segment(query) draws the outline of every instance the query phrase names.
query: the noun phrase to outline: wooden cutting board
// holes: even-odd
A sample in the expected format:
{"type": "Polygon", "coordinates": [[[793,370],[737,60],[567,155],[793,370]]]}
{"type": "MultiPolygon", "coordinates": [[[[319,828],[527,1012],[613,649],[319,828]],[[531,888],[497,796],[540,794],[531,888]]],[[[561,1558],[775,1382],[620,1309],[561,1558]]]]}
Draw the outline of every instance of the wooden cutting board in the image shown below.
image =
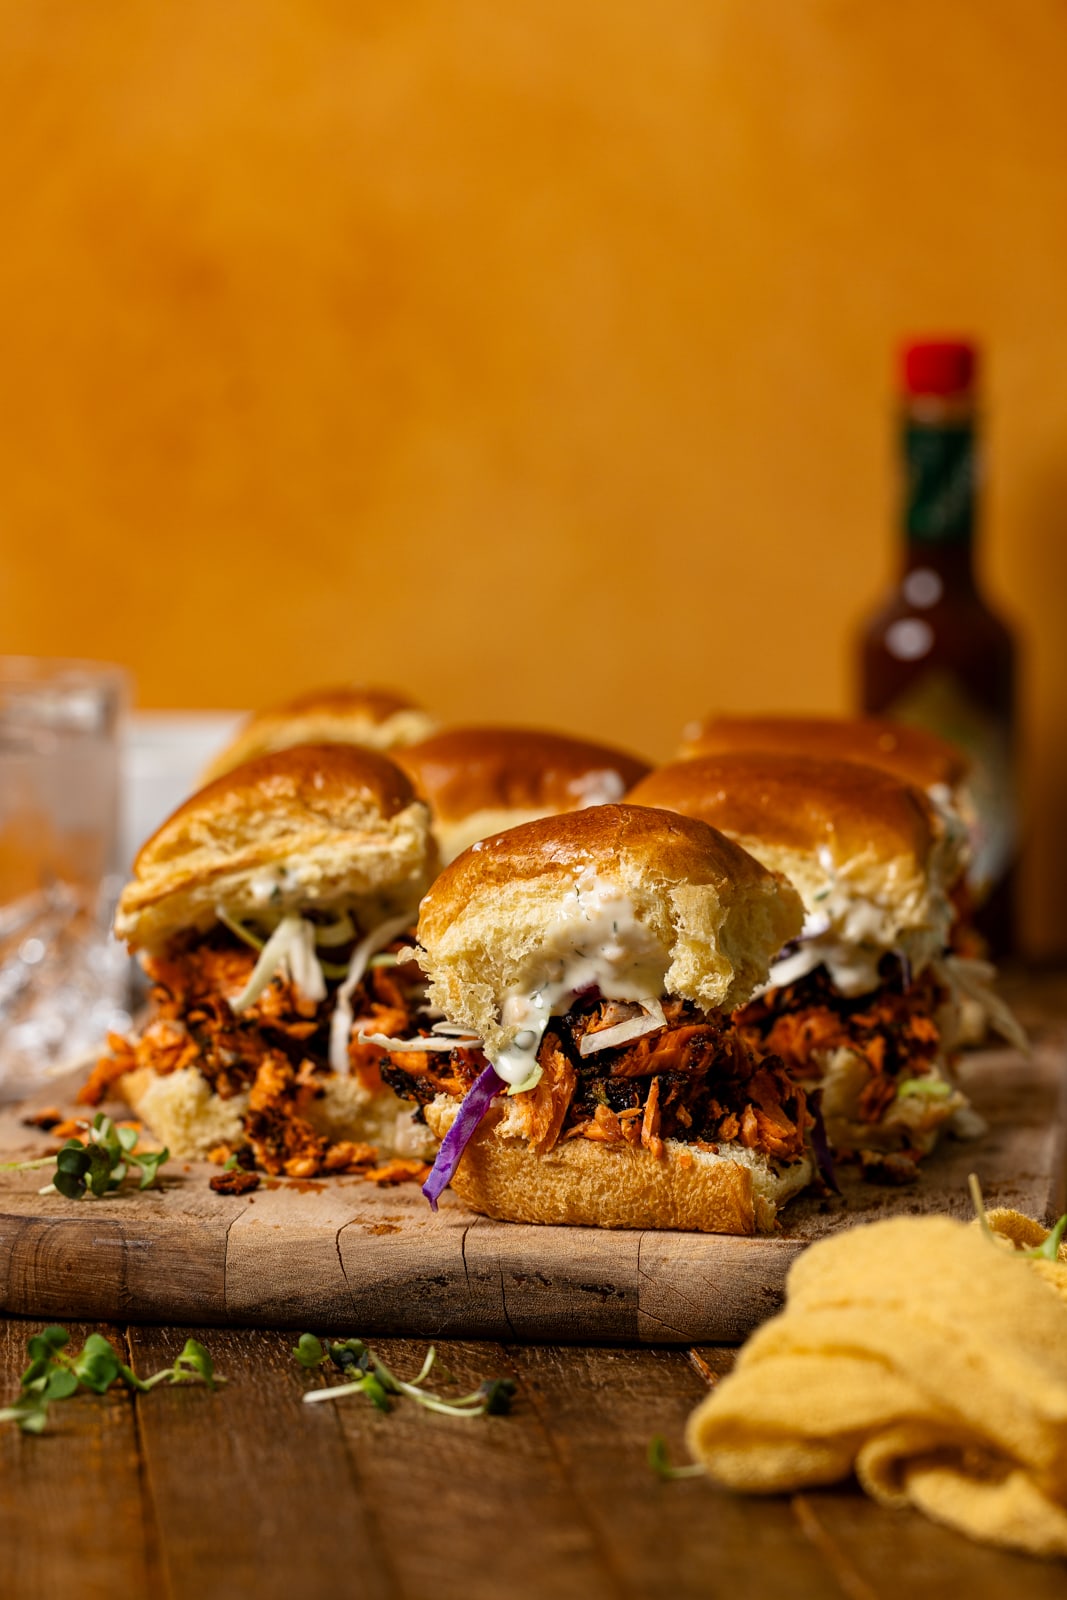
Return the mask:
{"type": "MultiPolygon", "coordinates": [[[[967,1174],[977,1171],[989,1205],[1008,1205],[1049,1222],[1067,1208],[1067,1017],[1062,981],[1012,995],[1035,1043],[1029,1060],[1012,1051],[979,1051],[964,1060],[960,1080],[989,1129],[973,1143],[951,1139],[927,1162],[920,1184],[890,1188],[845,1178],[842,1199],[800,1200],[785,1210],[781,1233],[768,1239],[507,1224],[474,1216],[447,1194],[434,1217],[414,1184],[383,1190],[351,1177],[310,1184],[265,1181],[251,1197],[218,1197],[207,1186],[217,1167],[173,1163],[165,1171],[165,1188],[91,1202],[37,1194],[46,1173],[0,1173],[0,1310],[39,1318],[278,1326],[329,1332],[540,1341],[580,1340],[663,1343],[739,1341],[780,1305],[789,1264],[808,1244],[842,1227],[895,1215],[943,1212],[970,1217],[967,1174]]],[[[47,1137],[23,1125],[18,1108],[0,1115],[0,1160],[26,1159],[47,1149],[47,1137]]]]}

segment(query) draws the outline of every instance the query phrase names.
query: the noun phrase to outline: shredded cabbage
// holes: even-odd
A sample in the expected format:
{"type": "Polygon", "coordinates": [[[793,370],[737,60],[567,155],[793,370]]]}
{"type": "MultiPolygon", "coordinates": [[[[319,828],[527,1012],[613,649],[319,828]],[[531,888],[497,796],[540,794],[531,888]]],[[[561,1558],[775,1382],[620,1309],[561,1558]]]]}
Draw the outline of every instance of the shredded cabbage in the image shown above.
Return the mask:
{"type": "Polygon", "coordinates": [[[421,1036],[405,1039],[392,1038],[382,1034],[360,1032],[357,1036],[360,1043],[368,1043],[389,1051],[392,1054],[405,1052],[450,1051],[459,1048],[480,1048],[481,1040],[472,1036],[468,1038],[446,1038],[430,1036],[421,1036]]]}
{"type": "Polygon", "coordinates": [[[315,943],[320,947],[327,948],[346,944],[356,937],[356,928],[348,912],[341,912],[331,924],[314,924],[315,943]]]}
{"type": "Polygon", "coordinates": [[[247,984],[238,996],[230,1001],[231,1009],[238,1014],[253,1005],[279,971],[287,972],[297,989],[304,998],[317,1002],[326,997],[326,983],[314,951],[314,933],[311,925],[294,913],[284,916],[263,947],[247,984]]]}
{"type": "Polygon", "coordinates": [[[459,1108],[455,1119],[443,1139],[430,1173],[421,1189],[434,1211],[438,1209],[439,1196],[449,1184],[467,1145],[490,1108],[496,1095],[508,1086],[490,1064],[479,1076],[471,1086],[459,1108]]]}
{"type": "Polygon", "coordinates": [[[582,1038],[579,1053],[583,1058],[602,1050],[616,1047],[665,1026],[666,1021],[661,1002],[657,998],[638,1001],[645,1015],[639,1017],[629,1018],[609,1028],[586,1034],[582,1038]]]}
{"type": "Polygon", "coordinates": [[[1025,1032],[1005,1002],[991,987],[996,975],[995,968],[989,962],[950,954],[931,963],[935,975],[955,996],[961,995],[974,1002],[981,1008],[989,1027],[1008,1043],[1029,1054],[1030,1044],[1025,1032]]]}
{"type": "Polygon", "coordinates": [[[252,948],[261,951],[264,946],[265,941],[246,927],[237,919],[231,916],[222,905],[217,905],[216,910],[216,917],[225,927],[252,948]]]}
{"type": "Polygon", "coordinates": [[[381,923],[361,939],[353,951],[344,981],[336,992],[334,1009],[330,1026],[329,1063],[334,1071],[343,1075],[349,1072],[348,1045],[353,1024],[352,996],[364,975],[372,956],[410,927],[411,918],[408,914],[402,917],[398,916],[381,923]]]}

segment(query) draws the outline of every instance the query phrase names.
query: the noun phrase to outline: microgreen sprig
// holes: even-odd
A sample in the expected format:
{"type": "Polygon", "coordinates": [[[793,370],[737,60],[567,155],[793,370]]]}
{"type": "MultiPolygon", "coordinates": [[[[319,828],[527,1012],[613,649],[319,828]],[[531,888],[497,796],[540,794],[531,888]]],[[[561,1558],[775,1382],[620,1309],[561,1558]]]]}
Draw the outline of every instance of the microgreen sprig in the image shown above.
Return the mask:
{"type": "Polygon", "coordinates": [[[655,1435],[649,1442],[647,1457],[649,1467],[658,1477],[665,1481],[671,1481],[705,1475],[705,1468],[698,1464],[693,1464],[677,1467],[671,1465],[668,1457],[666,1442],[662,1435],[655,1435]]]}
{"type": "Polygon", "coordinates": [[[201,1381],[213,1391],[226,1380],[215,1373],[212,1360],[205,1347],[190,1337],[172,1366],[144,1379],[139,1378],[121,1358],[109,1340],[103,1334],[91,1333],[78,1353],[67,1351],[71,1336],[65,1328],[53,1325],[28,1338],[27,1351],[31,1361],[20,1379],[20,1393],[11,1406],[0,1410],[0,1421],[15,1421],[24,1432],[38,1434],[44,1430],[51,1401],[71,1399],[80,1389],[103,1395],[117,1381],[137,1392],[146,1393],[162,1381],[172,1384],[201,1381]]]}
{"type": "Polygon", "coordinates": [[[1031,1258],[1045,1259],[1054,1262],[1058,1261],[1060,1248],[1067,1229],[1067,1212],[1058,1219],[1058,1220],[1041,1245],[1027,1249],[1023,1253],[1031,1258]]]}
{"type": "Polygon", "coordinates": [[[406,1397],[428,1410],[449,1416],[470,1418],[508,1414],[516,1388],[514,1380],[502,1378],[486,1380],[470,1394],[454,1399],[427,1391],[423,1387],[436,1361],[435,1347],[430,1346],[417,1377],[406,1381],[398,1378],[372,1349],[359,1339],[321,1341],[315,1335],[304,1333],[292,1353],[306,1370],[314,1370],[331,1361],[350,1381],[306,1393],[303,1400],[308,1403],[336,1400],[351,1394],[364,1394],[379,1411],[389,1412],[393,1398],[406,1397]]]}
{"type": "Polygon", "coordinates": [[[133,1167],[140,1173],[139,1189],[144,1190],[157,1185],[159,1169],[169,1158],[169,1150],[141,1151],[136,1150],[139,1134],[135,1128],[119,1127],[104,1113],[96,1113],[84,1139],[72,1138],[65,1143],[56,1155],[23,1162],[3,1163],[5,1170],[35,1170],[55,1161],[56,1168],[51,1182],[39,1190],[41,1194],[57,1192],[69,1199],[78,1199],[88,1195],[98,1198],[119,1187],[133,1167]]]}

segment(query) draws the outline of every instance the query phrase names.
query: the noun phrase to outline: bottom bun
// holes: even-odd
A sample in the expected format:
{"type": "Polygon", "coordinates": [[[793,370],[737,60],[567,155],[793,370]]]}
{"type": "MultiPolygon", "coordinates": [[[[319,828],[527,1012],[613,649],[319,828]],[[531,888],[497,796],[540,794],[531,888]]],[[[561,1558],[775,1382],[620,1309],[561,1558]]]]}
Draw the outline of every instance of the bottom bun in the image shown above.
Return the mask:
{"type": "MultiPolygon", "coordinates": [[[[243,1119],[249,1100],[247,1092],[223,1099],[194,1066],[161,1076],[148,1066],[126,1074],[118,1080],[116,1091],[176,1159],[202,1158],[221,1145],[238,1146],[245,1142],[243,1119]]],[[[412,1120],[412,1108],[387,1089],[373,1094],[354,1077],[334,1076],[324,1081],[324,1092],[300,1111],[316,1131],[334,1141],[349,1140],[377,1145],[380,1154],[432,1160],[437,1144],[425,1126],[412,1120]]]]}
{"type": "MultiPolygon", "coordinates": [[[[580,1137],[558,1145],[545,1155],[535,1153],[524,1139],[500,1134],[488,1117],[468,1145],[451,1181],[451,1188],[471,1209],[501,1220],[639,1229],[669,1229],[746,1235],[773,1232],[778,1210],[813,1178],[813,1165],[808,1158],[778,1166],[762,1154],[736,1144],[719,1144],[718,1154],[675,1140],[665,1140],[665,1154],[659,1159],[645,1149],[595,1143],[580,1137]]],[[[441,1138],[455,1119],[459,1102],[441,1094],[426,1109],[427,1124],[441,1138]]]]}

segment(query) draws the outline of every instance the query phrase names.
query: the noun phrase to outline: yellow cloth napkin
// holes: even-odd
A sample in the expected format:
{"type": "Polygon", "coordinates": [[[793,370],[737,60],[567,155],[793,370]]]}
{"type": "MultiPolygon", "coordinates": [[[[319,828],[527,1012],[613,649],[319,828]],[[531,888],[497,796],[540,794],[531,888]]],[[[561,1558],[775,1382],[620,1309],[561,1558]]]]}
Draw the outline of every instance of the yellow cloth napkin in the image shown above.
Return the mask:
{"type": "Polygon", "coordinates": [[[999,1239],[948,1218],[901,1218],[849,1230],[811,1247],[790,1269],[785,1310],[750,1337],[733,1370],[694,1411],[686,1433],[690,1449],[716,1482],[738,1491],[773,1492],[838,1481],[853,1472],[875,1500],[892,1507],[910,1505],[978,1540],[1045,1555],[1067,1555],[1067,1247],[1058,1262],[1030,1260],[1015,1249],[1043,1243],[1048,1231],[1014,1212],[993,1212],[988,1219],[999,1239]]]}

